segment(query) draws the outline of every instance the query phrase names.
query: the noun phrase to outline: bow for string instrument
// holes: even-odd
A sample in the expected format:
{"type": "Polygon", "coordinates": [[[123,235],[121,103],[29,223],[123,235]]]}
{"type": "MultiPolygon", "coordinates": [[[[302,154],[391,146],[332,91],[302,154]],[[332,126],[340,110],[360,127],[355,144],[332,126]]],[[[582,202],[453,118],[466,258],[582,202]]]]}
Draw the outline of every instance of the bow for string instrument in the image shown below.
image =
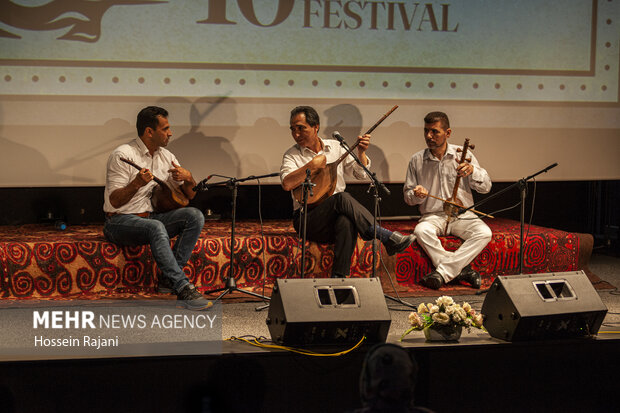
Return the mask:
{"type": "MultiPolygon", "coordinates": [[[[334,162],[328,164],[323,168],[314,171],[311,175],[311,181],[316,185],[313,189],[314,195],[308,197],[307,204],[311,206],[318,204],[333,194],[337,183],[337,166],[350,154],[347,152],[334,162]]],[[[386,113],[370,128],[363,134],[369,134],[393,112],[398,108],[397,104],[386,113]]],[[[302,185],[293,189],[293,197],[301,204],[303,201],[303,194],[302,185]]],[[[359,144],[359,140],[349,148],[352,152],[359,144]]]]}
{"type": "MultiPolygon", "coordinates": [[[[189,204],[189,200],[182,191],[179,186],[172,185],[154,176],[153,175],[153,180],[158,184],[153,191],[151,201],[156,212],[164,212],[186,206],[189,204]]],[[[144,169],[132,161],[121,156],[119,159],[139,170],[144,169]]]]}

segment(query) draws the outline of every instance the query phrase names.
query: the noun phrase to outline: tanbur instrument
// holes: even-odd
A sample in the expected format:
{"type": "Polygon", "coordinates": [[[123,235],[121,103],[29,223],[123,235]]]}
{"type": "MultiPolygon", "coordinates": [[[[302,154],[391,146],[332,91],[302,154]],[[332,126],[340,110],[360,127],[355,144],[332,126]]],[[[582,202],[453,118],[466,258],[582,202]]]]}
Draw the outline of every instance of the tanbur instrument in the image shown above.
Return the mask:
{"type": "MultiPolygon", "coordinates": [[[[313,196],[309,196],[307,201],[309,206],[313,206],[318,204],[333,194],[337,183],[337,167],[349,154],[345,153],[336,161],[326,165],[325,167],[314,171],[311,175],[311,181],[316,185],[313,189],[313,196]]],[[[398,108],[397,104],[386,113],[369,129],[364,134],[369,134],[393,112],[398,108]]],[[[299,203],[303,203],[303,196],[302,185],[301,185],[293,189],[293,194],[295,198],[299,203]]],[[[359,141],[350,147],[350,152],[357,147],[359,143],[359,141]]]]}
{"type": "MultiPolygon", "coordinates": [[[[180,186],[173,185],[154,176],[153,175],[153,180],[158,184],[153,191],[151,199],[152,204],[156,212],[164,212],[186,206],[189,204],[189,200],[180,188],[180,186]]],[[[119,159],[139,170],[144,169],[132,161],[121,156],[119,159]]]]}

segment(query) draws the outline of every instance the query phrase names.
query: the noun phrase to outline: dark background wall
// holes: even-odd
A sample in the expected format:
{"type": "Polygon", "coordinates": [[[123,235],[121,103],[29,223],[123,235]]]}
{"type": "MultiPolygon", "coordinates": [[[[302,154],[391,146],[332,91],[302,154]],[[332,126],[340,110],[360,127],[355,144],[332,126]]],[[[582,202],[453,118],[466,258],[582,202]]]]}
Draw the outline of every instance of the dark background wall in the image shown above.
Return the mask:
{"type": "MultiPolygon", "coordinates": [[[[525,211],[526,223],[529,219],[533,207],[532,224],[550,227],[572,232],[591,233],[595,238],[595,247],[617,253],[620,249],[618,240],[620,223],[620,180],[605,181],[573,181],[529,183],[525,211]]],[[[70,225],[101,223],[105,220],[102,210],[103,200],[103,187],[36,187],[32,188],[0,188],[0,225],[17,225],[37,223],[53,224],[60,219],[70,225]]],[[[289,194],[278,185],[239,185],[236,215],[237,219],[259,219],[259,199],[263,219],[289,219],[292,215],[292,202],[289,194]]],[[[230,219],[232,190],[225,186],[221,186],[199,193],[191,204],[206,213],[210,210],[213,218],[230,219]]],[[[417,207],[410,207],[403,202],[401,183],[387,184],[391,195],[381,194],[380,215],[385,218],[401,216],[414,216],[419,214],[417,207]]],[[[518,204],[520,197],[519,188],[515,186],[477,208],[487,214],[518,204]]],[[[373,212],[373,192],[368,193],[369,186],[365,184],[350,184],[347,188],[360,202],[373,212]]],[[[494,183],[492,191],[487,195],[476,195],[477,202],[509,187],[512,183],[494,183]]],[[[511,210],[500,212],[496,216],[519,220],[521,207],[517,206],[511,210]]]]}

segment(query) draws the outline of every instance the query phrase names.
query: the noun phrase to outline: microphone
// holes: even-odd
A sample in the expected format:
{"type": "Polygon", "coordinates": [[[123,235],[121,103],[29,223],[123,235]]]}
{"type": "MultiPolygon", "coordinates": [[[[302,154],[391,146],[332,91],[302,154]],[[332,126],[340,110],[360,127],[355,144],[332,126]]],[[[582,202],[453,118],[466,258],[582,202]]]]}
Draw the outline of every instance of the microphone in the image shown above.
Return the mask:
{"type": "MultiPolygon", "coordinates": [[[[252,175],[247,177],[246,179],[256,179],[265,178],[281,176],[279,172],[273,172],[275,173],[263,174],[265,175],[256,176],[252,175]]],[[[243,180],[245,180],[244,178],[243,180]]]]}
{"type": "Polygon", "coordinates": [[[343,143],[344,139],[337,130],[332,133],[332,137],[336,139],[341,143],[343,143]]]}
{"type": "Polygon", "coordinates": [[[205,186],[208,180],[210,180],[213,176],[214,175],[209,175],[208,177],[201,181],[195,186],[192,189],[192,191],[197,192],[198,190],[205,191],[209,189],[206,187],[205,186]]]}

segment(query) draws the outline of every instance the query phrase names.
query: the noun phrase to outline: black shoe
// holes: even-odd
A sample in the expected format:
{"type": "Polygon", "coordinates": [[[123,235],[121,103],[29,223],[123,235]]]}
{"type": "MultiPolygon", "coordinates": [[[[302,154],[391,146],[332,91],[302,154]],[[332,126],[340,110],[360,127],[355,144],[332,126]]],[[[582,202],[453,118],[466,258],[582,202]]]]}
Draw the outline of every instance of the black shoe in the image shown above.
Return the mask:
{"type": "Polygon", "coordinates": [[[177,308],[186,308],[190,310],[203,310],[210,307],[214,304],[205,298],[197,289],[193,288],[192,289],[193,285],[189,284],[185,286],[181,291],[177,293],[177,308]]]}
{"type": "Polygon", "coordinates": [[[384,244],[387,254],[391,256],[395,254],[403,251],[411,245],[416,239],[415,235],[411,234],[406,236],[396,231],[394,231],[389,238],[389,240],[384,244]]]}
{"type": "Polygon", "coordinates": [[[440,288],[443,284],[444,282],[442,276],[436,271],[432,271],[432,272],[425,276],[421,279],[421,284],[426,287],[429,288],[436,290],[440,288]]]}
{"type": "Polygon", "coordinates": [[[459,274],[456,278],[457,281],[463,281],[471,285],[472,288],[476,289],[480,289],[481,285],[481,278],[480,274],[476,271],[472,269],[470,265],[467,265],[459,274]]]}
{"type": "MultiPolygon", "coordinates": [[[[174,290],[172,281],[168,278],[160,274],[158,279],[157,292],[157,293],[162,294],[174,294],[175,292],[174,290]]],[[[195,289],[196,287],[191,283],[189,284],[190,288],[195,289]]]]}

